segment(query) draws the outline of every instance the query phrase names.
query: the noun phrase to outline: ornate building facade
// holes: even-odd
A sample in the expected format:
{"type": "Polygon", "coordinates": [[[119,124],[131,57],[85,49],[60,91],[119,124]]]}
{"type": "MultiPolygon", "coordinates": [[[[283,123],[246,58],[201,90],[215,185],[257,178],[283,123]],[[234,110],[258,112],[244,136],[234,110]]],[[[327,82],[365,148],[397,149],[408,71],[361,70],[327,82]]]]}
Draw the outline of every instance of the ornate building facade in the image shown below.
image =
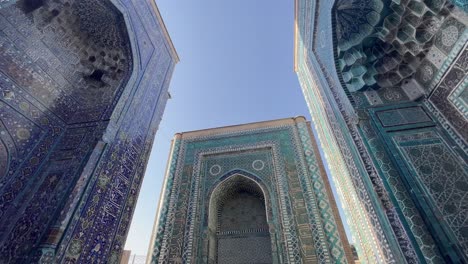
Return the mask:
{"type": "Polygon", "coordinates": [[[0,0],[0,263],[118,263],[122,251],[152,143],[167,101],[169,81],[178,58],[154,1],[146,0],[0,0]]]}
{"type": "Polygon", "coordinates": [[[173,140],[171,151],[148,256],[148,262],[153,263],[353,263],[353,256],[343,228],[317,146],[311,133],[310,124],[302,117],[292,118],[212,129],[176,134],[173,140]]]}
{"type": "Polygon", "coordinates": [[[337,187],[361,262],[370,263],[464,263],[468,261],[468,175],[467,170],[468,52],[468,21],[466,1],[378,0],[296,0],[295,39],[295,67],[323,149],[337,187]]]}

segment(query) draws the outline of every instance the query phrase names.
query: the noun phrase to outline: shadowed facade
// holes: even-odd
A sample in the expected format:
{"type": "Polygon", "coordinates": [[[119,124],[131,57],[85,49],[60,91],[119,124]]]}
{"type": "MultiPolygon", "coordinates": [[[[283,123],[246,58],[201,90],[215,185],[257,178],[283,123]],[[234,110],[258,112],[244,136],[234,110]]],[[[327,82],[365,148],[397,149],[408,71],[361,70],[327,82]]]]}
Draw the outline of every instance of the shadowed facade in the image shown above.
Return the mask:
{"type": "Polygon", "coordinates": [[[36,0],[4,1],[0,2],[0,263],[60,262],[75,263],[117,262],[122,251],[151,146],[168,97],[167,91],[172,72],[178,59],[157,8],[152,1],[36,0]]]}

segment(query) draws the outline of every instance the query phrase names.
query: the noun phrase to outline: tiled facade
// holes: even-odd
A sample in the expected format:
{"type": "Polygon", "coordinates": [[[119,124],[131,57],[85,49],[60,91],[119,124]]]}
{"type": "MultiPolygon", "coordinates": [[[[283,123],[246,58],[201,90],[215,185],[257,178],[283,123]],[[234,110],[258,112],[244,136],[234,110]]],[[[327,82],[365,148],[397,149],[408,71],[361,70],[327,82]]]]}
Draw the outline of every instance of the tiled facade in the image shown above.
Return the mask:
{"type": "Polygon", "coordinates": [[[107,1],[76,0],[50,1],[0,1],[0,263],[58,263],[116,263],[121,254],[151,146],[168,98],[168,87],[171,75],[178,58],[154,2],[117,0],[107,1]]]}
{"type": "Polygon", "coordinates": [[[466,211],[468,203],[467,187],[468,182],[467,161],[467,132],[466,105],[463,100],[467,78],[467,61],[468,19],[465,5],[457,1],[387,1],[373,0],[331,1],[297,0],[296,5],[295,68],[312,115],[314,124],[329,164],[353,234],[360,261],[368,263],[382,262],[387,263],[458,263],[467,261],[468,255],[466,211]],[[367,222],[365,229],[357,223],[367,222]]]}
{"type": "Polygon", "coordinates": [[[153,233],[148,262],[154,263],[353,263],[353,258],[327,178],[317,146],[312,136],[309,123],[302,117],[175,134],[153,233]]]}

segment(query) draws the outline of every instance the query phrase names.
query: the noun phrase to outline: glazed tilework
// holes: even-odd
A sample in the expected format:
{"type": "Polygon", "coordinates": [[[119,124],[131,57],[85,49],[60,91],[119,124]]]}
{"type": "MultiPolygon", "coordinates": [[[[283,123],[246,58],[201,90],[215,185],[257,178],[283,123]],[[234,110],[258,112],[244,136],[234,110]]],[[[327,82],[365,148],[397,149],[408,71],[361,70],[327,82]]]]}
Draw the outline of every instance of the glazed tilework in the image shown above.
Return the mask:
{"type": "Polygon", "coordinates": [[[466,118],[468,117],[468,89],[466,89],[468,86],[468,78],[466,77],[465,77],[462,83],[456,88],[452,91],[448,98],[455,108],[466,118]]]}
{"type": "Polygon", "coordinates": [[[219,246],[221,252],[225,252],[222,257],[219,258],[219,263],[234,264],[241,262],[242,263],[269,263],[271,256],[271,243],[268,238],[262,237],[258,237],[254,238],[250,238],[246,239],[241,238],[227,239],[220,239],[219,246]],[[242,255],[233,255],[232,251],[238,252],[242,252],[242,255]],[[263,247],[263,245],[267,245],[269,247],[263,247]]]}
{"type": "MultiPolygon", "coordinates": [[[[307,102],[312,114],[314,126],[318,124],[321,126],[316,127],[320,141],[330,168],[339,195],[341,200],[346,202],[344,211],[349,225],[351,229],[356,247],[359,251],[361,261],[379,262],[379,256],[383,255],[376,241],[373,237],[373,233],[369,231],[371,227],[371,222],[366,210],[370,210],[372,206],[364,206],[360,199],[364,199],[365,193],[362,192],[358,194],[355,190],[354,184],[362,184],[355,178],[351,178],[348,169],[345,165],[343,158],[337,148],[334,137],[330,137],[331,133],[326,133],[327,129],[333,124],[328,122],[320,101],[316,102],[312,98],[319,98],[318,90],[313,87],[318,87],[314,82],[310,75],[312,73],[309,69],[304,70],[301,65],[299,69],[300,72],[299,77],[307,102]],[[346,208],[353,208],[353,210],[346,210],[346,208]],[[355,223],[366,223],[364,224],[357,224],[355,223]]],[[[348,161],[352,157],[348,156],[348,161]]],[[[334,128],[339,130],[339,127],[334,128]]]]}
{"type": "MultiPolygon", "coordinates": [[[[325,48],[332,45],[332,39],[330,34],[324,34],[320,32],[332,32],[332,26],[329,16],[334,3],[318,1],[299,1],[296,7],[296,69],[317,130],[322,147],[325,151],[327,160],[331,167],[333,178],[346,207],[345,211],[350,220],[350,224],[359,254],[363,261],[373,263],[392,263],[403,258],[399,253],[399,249],[391,249],[395,244],[391,229],[402,226],[396,221],[391,227],[388,218],[382,218],[382,204],[388,204],[388,202],[378,200],[386,198],[372,165],[364,164],[360,157],[362,149],[358,150],[352,142],[360,139],[355,128],[352,134],[347,131],[348,127],[354,127],[356,115],[343,89],[338,89],[339,80],[334,69],[333,50],[325,48]],[[372,181],[369,185],[370,179],[361,176],[366,175],[372,176],[372,181]],[[377,199],[375,188],[381,196],[377,199]],[[322,85],[331,88],[322,90],[322,85]],[[368,223],[363,226],[355,223],[368,223]],[[329,96],[336,99],[327,100],[329,96]],[[315,16],[305,16],[310,13],[315,16]]],[[[387,210],[389,216],[395,213],[391,210],[387,210]]],[[[408,244],[407,240],[401,240],[402,243],[408,244]]]]}
{"type": "MultiPolygon", "coordinates": [[[[445,185],[448,189],[429,192],[424,184],[412,185],[407,182],[425,176],[415,171],[421,161],[412,160],[397,149],[391,138],[398,131],[416,131],[425,127],[433,127],[441,131],[441,136],[462,164],[466,167],[466,125],[464,97],[465,58],[467,37],[467,12],[447,1],[303,1],[296,1],[295,68],[313,119],[314,126],[328,162],[339,195],[345,205],[345,213],[350,219],[350,225],[360,260],[366,263],[384,262],[389,263],[441,263],[444,257],[455,261],[466,261],[463,242],[460,238],[459,223],[453,225],[453,219],[434,218],[438,210],[437,199],[444,193],[457,193],[453,186],[445,185]],[[428,199],[414,195],[415,189],[428,191],[428,199]],[[368,221],[369,230],[364,230],[355,223],[368,221]],[[365,206],[357,211],[356,199],[365,206]]],[[[465,171],[459,170],[460,180],[467,176],[465,171]]]]}
{"type": "Polygon", "coordinates": [[[393,139],[404,156],[410,161],[411,167],[415,172],[417,179],[434,201],[435,205],[453,232],[459,242],[464,254],[468,254],[468,235],[466,232],[468,225],[465,220],[468,214],[467,210],[468,206],[467,189],[468,174],[466,166],[463,165],[464,161],[459,159],[442,138],[434,132],[424,131],[417,133],[404,133],[393,136],[393,139]]]}
{"type": "MultiPolygon", "coordinates": [[[[340,131],[341,127],[336,123],[331,123],[323,112],[320,100],[315,102],[313,98],[319,98],[318,91],[313,88],[318,86],[310,79],[308,78],[301,81],[313,118],[322,146],[325,151],[326,158],[331,170],[333,179],[337,188],[340,198],[345,206],[345,211],[355,244],[360,256],[360,260],[367,263],[392,263],[394,258],[388,245],[381,227],[379,225],[378,217],[373,208],[372,201],[366,191],[366,187],[357,166],[352,167],[354,163],[353,157],[350,151],[342,157],[338,146],[343,149],[343,145],[336,143],[331,131],[340,131]]],[[[301,69],[299,77],[303,76],[307,78],[311,71],[301,69]]],[[[342,135],[339,139],[342,144],[346,142],[342,135]]]]}
{"type": "Polygon", "coordinates": [[[468,141],[468,126],[466,116],[465,117],[466,108],[463,102],[457,104],[453,102],[455,98],[451,100],[450,95],[458,89],[465,89],[462,87],[466,87],[466,81],[468,69],[468,47],[465,47],[446,74],[429,98],[429,103],[436,107],[453,128],[460,136],[465,143],[468,141]]]}
{"type": "MultiPolygon", "coordinates": [[[[421,252],[428,262],[435,263],[442,261],[434,246],[439,247],[439,251],[448,252],[454,260],[459,258],[451,246],[446,247],[448,240],[458,240],[458,246],[462,251],[466,247],[463,243],[464,238],[454,238],[455,234],[461,235],[459,229],[463,227],[453,225],[455,216],[442,212],[436,202],[426,202],[431,200],[437,201],[442,195],[445,203],[451,203],[450,196],[443,193],[457,192],[457,188],[446,181],[443,188],[429,190],[430,188],[423,184],[427,179],[427,175],[417,172],[418,164],[422,161],[433,164],[436,159],[430,155],[423,155],[416,161],[404,151],[400,151],[400,156],[394,154],[403,149],[395,139],[404,137],[411,138],[411,134],[415,133],[419,134],[421,129],[428,127],[441,126],[433,122],[436,118],[428,116],[428,110],[421,106],[405,105],[400,105],[371,110],[377,128],[376,132],[370,123],[362,122],[363,133],[367,136],[367,143],[383,177],[394,198],[399,205],[399,209],[405,217],[405,221],[412,233],[413,240],[420,245],[421,252]],[[385,113],[403,110],[407,112],[404,116],[386,116],[393,125],[389,126],[382,122],[379,113],[385,113]],[[415,193],[429,193],[427,197],[423,199],[415,193]],[[443,214],[446,222],[434,219],[442,219],[443,214]],[[421,109],[416,111],[408,109],[421,109]],[[424,221],[428,227],[423,226],[424,221]],[[433,240],[430,235],[435,236],[433,240]]],[[[427,133],[422,133],[418,143],[418,137],[414,137],[413,145],[424,145],[437,141],[448,142],[452,140],[445,138],[450,134],[442,132],[440,135],[434,136],[430,141],[427,133]]],[[[466,162],[466,158],[462,150],[454,148],[450,157],[433,147],[433,155],[438,156],[437,160],[444,160],[448,162],[456,156],[462,163],[466,162]]],[[[465,169],[460,169],[452,178],[457,179],[460,184],[466,179],[467,173],[465,169]]],[[[448,166],[440,166],[440,170],[437,175],[453,175],[453,169],[448,166]]],[[[456,204],[464,204],[467,197],[456,197],[456,204]]],[[[446,145],[455,143],[445,143],[446,145]]],[[[437,177],[442,180],[441,176],[437,177]]]]}
{"type": "Polygon", "coordinates": [[[409,107],[405,108],[394,109],[376,112],[376,114],[383,127],[388,127],[406,125],[417,123],[428,122],[432,121],[428,114],[420,107],[409,107]]]}
{"type": "MultiPolygon", "coordinates": [[[[166,263],[181,261],[188,263],[214,263],[216,259],[216,249],[211,246],[216,236],[214,220],[217,201],[224,198],[235,186],[245,185],[247,189],[262,190],[269,229],[270,243],[273,263],[345,263],[349,261],[348,246],[341,223],[336,224],[339,219],[330,190],[325,187],[326,177],[316,157],[318,151],[312,148],[310,135],[305,121],[295,121],[298,123],[281,126],[268,126],[247,130],[240,128],[228,133],[215,133],[210,136],[193,136],[189,134],[176,135],[168,168],[164,188],[164,198],[160,205],[154,230],[151,263],[166,263]],[[231,181],[236,184],[227,185],[231,181]]],[[[223,238],[220,250],[229,244],[227,238],[223,238]]],[[[232,234],[231,239],[238,239],[238,235],[232,234]]]]}
{"type": "Polygon", "coordinates": [[[88,13],[89,17],[97,17],[111,7],[105,4],[99,4],[95,6],[90,1],[81,1],[76,4],[72,1],[68,1],[66,5],[62,3],[48,4],[31,13],[25,13],[22,2],[3,10],[1,19],[3,38],[3,72],[11,77],[24,89],[52,111],[68,123],[88,121],[97,121],[102,118],[109,118],[102,116],[113,101],[117,101],[121,92],[121,83],[125,83],[131,66],[131,56],[126,38],[127,33],[122,19],[119,15],[103,17],[94,21],[83,18],[80,12],[88,13]],[[101,33],[103,41],[115,43],[111,46],[105,46],[95,38],[87,39],[83,28],[92,28],[87,23],[95,24],[96,27],[104,28],[103,23],[116,24],[108,29],[115,34],[111,37],[101,33]],[[39,41],[29,41],[28,36],[35,36],[39,41]],[[102,76],[92,76],[96,72],[102,72],[102,76]],[[30,22],[34,19],[34,25],[30,22]],[[26,54],[27,60],[23,58],[26,54]]]}
{"type": "Polygon", "coordinates": [[[99,262],[117,262],[123,247],[152,142],[168,98],[167,90],[173,69],[178,59],[156,8],[151,1],[21,1],[0,2],[0,262],[82,263],[99,262]]]}
{"type": "Polygon", "coordinates": [[[222,184],[218,184],[211,194],[209,216],[205,214],[205,221],[208,221],[208,256],[209,262],[217,259],[219,263],[236,263],[243,262],[272,263],[272,246],[267,217],[272,220],[271,210],[265,208],[265,199],[270,200],[263,193],[262,189],[257,185],[255,181],[239,175],[234,175],[231,177],[225,178],[222,184]],[[217,238],[217,246],[213,243],[217,238]],[[211,253],[217,251],[216,255],[211,253]]]}
{"type": "Polygon", "coordinates": [[[349,92],[355,92],[369,87],[386,90],[381,94],[389,101],[408,101],[412,99],[405,96],[401,88],[405,81],[413,79],[413,76],[428,89],[427,96],[431,91],[428,84],[438,75],[440,69],[443,73],[446,69],[445,64],[451,61],[449,54],[454,50],[459,50],[459,44],[463,45],[463,37],[468,19],[465,13],[449,1],[413,1],[402,3],[395,1],[385,3],[380,0],[364,1],[355,0],[351,1],[335,1],[333,10],[334,40],[336,44],[334,48],[338,58],[336,60],[338,75],[344,86],[349,92]]]}
{"type": "Polygon", "coordinates": [[[427,263],[443,263],[442,257],[435,242],[424,223],[423,219],[416,207],[404,185],[403,181],[400,176],[398,170],[392,162],[390,156],[390,154],[385,151],[385,146],[380,141],[370,122],[362,122],[362,129],[363,133],[367,139],[367,143],[378,167],[379,171],[383,178],[387,183],[392,192],[392,194],[397,203],[399,208],[404,216],[407,224],[412,231],[414,238],[420,247],[427,263]]]}

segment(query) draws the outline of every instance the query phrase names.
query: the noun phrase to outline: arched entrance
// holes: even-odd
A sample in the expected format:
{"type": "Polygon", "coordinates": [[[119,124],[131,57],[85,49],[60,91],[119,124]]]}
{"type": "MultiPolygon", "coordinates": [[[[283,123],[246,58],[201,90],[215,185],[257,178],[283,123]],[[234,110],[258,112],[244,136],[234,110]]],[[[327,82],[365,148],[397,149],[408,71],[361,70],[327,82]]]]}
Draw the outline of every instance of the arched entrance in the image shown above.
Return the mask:
{"type": "Polygon", "coordinates": [[[59,243],[67,243],[62,236],[69,224],[90,178],[81,172],[88,163],[90,169],[97,161],[91,159],[92,153],[99,156],[104,144],[102,138],[110,122],[114,122],[113,114],[122,111],[117,106],[126,87],[133,72],[134,65],[129,34],[123,13],[109,0],[102,1],[86,0],[19,0],[0,10],[1,29],[8,28],[8,33],[0,36],[0,98],[0,131],[0,196],[9,195],[1,202],[0,231],[0,263],[19,262],[32,263],[31,255],[44,243],[48,249],[58,247],[59,243]]]}
{"type": "Polygon", "coordinates": [[[217,186],[210,197],[209,218],[208,224],[209,242],[209,250],[208,254],[210,263],[272,263],[271,237],[269,232],[265,196],[261,187],[254,181],[240,174],[236,174],[226,179],[217,186]]]}

